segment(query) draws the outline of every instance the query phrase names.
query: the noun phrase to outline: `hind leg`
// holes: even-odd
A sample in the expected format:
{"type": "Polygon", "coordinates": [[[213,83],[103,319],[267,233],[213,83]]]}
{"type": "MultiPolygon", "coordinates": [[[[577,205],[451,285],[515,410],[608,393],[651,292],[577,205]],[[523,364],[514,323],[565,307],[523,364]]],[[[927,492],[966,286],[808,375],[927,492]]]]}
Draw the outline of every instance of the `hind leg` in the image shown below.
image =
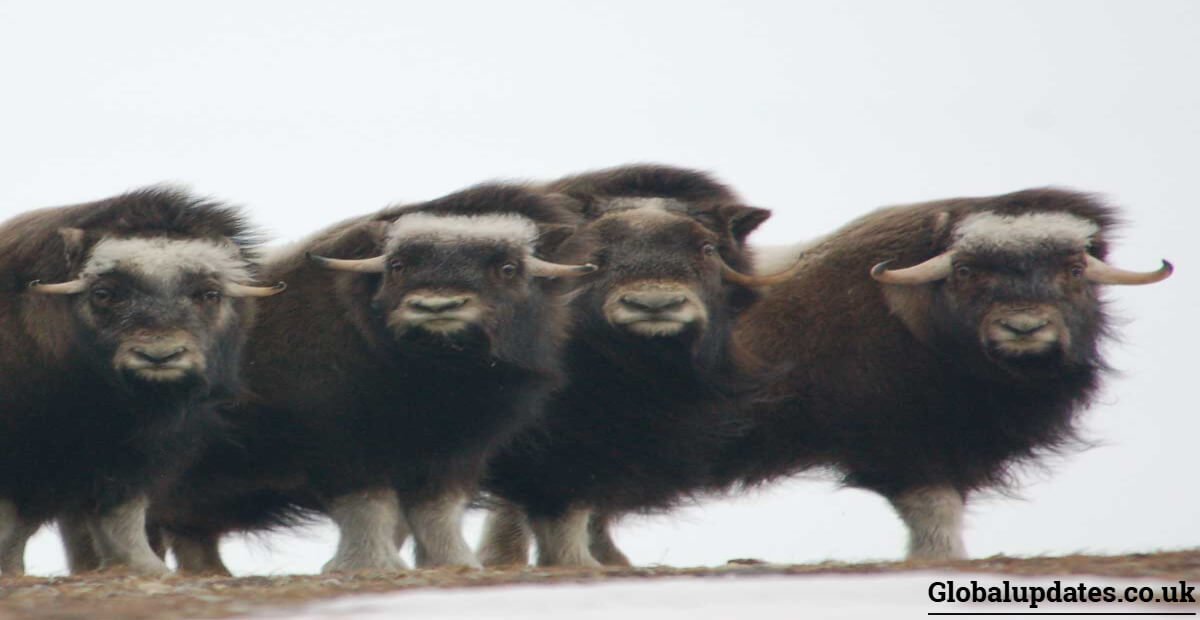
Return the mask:
{"type": "Polygon", "coordinates": [[[219,545],[220,535],[213,533],[201,534],[172,534],[169,538],[169,545],[176,559],[178,572],[190,575],[232,576],[232,574],[223,562],[220,554],[219,545]]]}
{"type": "Polygon", "coordinates": [[[911,488],[889,496],[889,500],[907,527],[909,532],[908,559],[937,560],[966,559],[966,553],[963,541],[963,517],[965,506],[965,499],[959,491],[948,485],[937,485],[911,488]]]}
{"type": "Polygon", "coordinates": [[[322,572],[343,572],[369,570],[397,571],[406,569],[395,543],[395,537],[402,517],[396,495],[391,489],[376,489],[349,494],[336,498],[329,504],[328,513],[339,529],[338,547],[335,556],[323,566],[322,572]]]}
{"type": "Polygon", "coordinates": [[[532,535],[528,522],[523,511],[514,504],[501,500],[499,504],[490,510],[485,523],[482,541],[479,552],[479,558],[484,566],[524,566],[528,564],[529,552],[532,535]]]}
{"type": "Polygon", "coordinates": [[[103,511],[89,518],[88,525],[94,540],[94,544],[102,569],[119,568],[146,575],[162,575],[170,572],[166,565],[151,548],[146,529],[146,510],[149,502],[145,496],[138,496],[103,511]]]}
{"type": "Polygon", "coordinates": [[[589,550],[588,530],[591,511],[585,508],[572,508],[559,517],[530,517],[530,523],[537,540],[538,566],[597,567],[602,566],[591,554],[589,550]]]}
{"type": "Polygon", "coordinates": [[[76,574],[100,570],[101,562],[86,516],[81,514],[69,514],[58,519],[58,525],[66,556],[69,573],[76,574]]]}
{"type": "Polygon", "coordinates": [[[629,567],[633,565],[628,558],[616,545],[611,535],[612,519],[610,514],[597,513],[592,515],[589,524],[590,552],[595,559],[605,566],[612,566],[629,567]]]}
{"type": "Polygon", "coordinates": [[[416,543],[416,562],[418,567],[462,566],[476,568],[482,567],[463,535],[463,516],[470,498],[467,493],[452,489],[446,489],[432,495],[405,497],[403,504],[404,512],[416,543]]]}
{"type": "Polygon", "coordinates": [[[0,499],[0,574],[8,576],[16,576],[25,574],[25,566],[24,559],[26,543],[40,527],[40,523],[27,520],[22,518],[15,503],[8,500],[0,499]]]}

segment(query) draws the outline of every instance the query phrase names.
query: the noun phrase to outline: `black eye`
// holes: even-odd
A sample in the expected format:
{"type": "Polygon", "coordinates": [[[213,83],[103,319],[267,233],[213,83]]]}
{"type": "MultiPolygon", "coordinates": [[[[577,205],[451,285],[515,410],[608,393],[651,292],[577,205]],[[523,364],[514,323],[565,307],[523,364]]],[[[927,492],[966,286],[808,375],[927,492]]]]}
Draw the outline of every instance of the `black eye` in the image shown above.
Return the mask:
{"type": "Polygon", "coordinates": [[[115,296],[114,293],[111,289],[103,288],[96,288],[91,291],[90,296],[92,302],[98,305],[106,305],[112,302],[115,296]]]}
{"type": "Polygon", "coordinates": [[[955,267],[955,276],[958,278],[969,278],[972,274],[971,268],[965,265],[959,265],[955,267]]]}
{"type": "Polygon", "coordinates": [[[217,290],[207,290],[200,294],[200,299],[207,303],[216,303],[220,301],[223,296],[221,292],[217,290]]]}
{"type": "Polygon", "coordinates": [[[515,276],[518,272],[518,268],[516,264],[512,263],[506,263],[501,266],[499,270],[501,274],[506,278],[511,278],[515,276]]]}
{"type": "Polygon", "coordinates": [[[1083,277],[1085,273],[1085,266],[1081,264],[1074,264],[1069,268],[1070,275],[1074,278],[1078,279],[1083,277]]]}
{"type": "Polygon", "coordinates": [[[701,246],[701,251],[704,256],[712,256],[716,254],[717,250],[715,244],[707,243],[701,246]]]}

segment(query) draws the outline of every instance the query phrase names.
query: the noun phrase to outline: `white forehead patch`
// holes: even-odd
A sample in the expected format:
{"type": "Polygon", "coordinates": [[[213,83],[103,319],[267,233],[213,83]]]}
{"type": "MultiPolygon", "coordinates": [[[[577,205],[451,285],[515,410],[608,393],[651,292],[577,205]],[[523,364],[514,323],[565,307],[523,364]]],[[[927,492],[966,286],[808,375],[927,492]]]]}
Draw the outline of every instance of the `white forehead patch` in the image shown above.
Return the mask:
{"type": "Polygon", "coordinates": [[[683,203],[673,199],[658,197],[618,197],[607,202],[608,211],[603,217],[619,218],[638,228],[649,228],[666,223],[670,223],[686,216],[679,211],[669,208],[673,206],[683,207],[683,203]]]}
{"type": "Polygon", "coordinates": [[[227,282],[245,283],[250,280],[248,265],[234,245],[225,245],[203,240],[184,240],[159,237],[153,238],[104,239],[93,247],[89,258],[82,271],[82,277],[92,277],[114,271],[132,272],[139,276],[165,282],[172,281],[186,273],[212,274],[227,282]]]}
{"type": "Polygon", "coordinates": [[[611,210],[626,209],[641,209],[663,211],[668,211],[670,206],[682,207],[683,203],[675,199],[660,197],[616,197],[608,200],[606,203],[607,208],[611,210]]]}
{"type": "Polygon", "coordinates": [[[391,253],[401,242],[417,238],[424,238],[440,241],[458,241],[479,240],[512,243],[532,248],[539,234],[536,224],[529,218],[515,214],[491,214],[462,216],[425,213],[412,213],[401,216],[389,226],[386,236],[385,252],[391,253]]]}
{"type": "Polygon", "coordinates": [[[1027,252],[1050,246],[1065,246],[1080,250],[1086,249],[1091,243],[1093,237],[1099,230],[1099,226],[1091,220],[1066,213],[1032,213],[1014,216],[997,214],[992,211],[968,215],[955,227],[952,248],[967,251],[996,251],[1027,252]]]}

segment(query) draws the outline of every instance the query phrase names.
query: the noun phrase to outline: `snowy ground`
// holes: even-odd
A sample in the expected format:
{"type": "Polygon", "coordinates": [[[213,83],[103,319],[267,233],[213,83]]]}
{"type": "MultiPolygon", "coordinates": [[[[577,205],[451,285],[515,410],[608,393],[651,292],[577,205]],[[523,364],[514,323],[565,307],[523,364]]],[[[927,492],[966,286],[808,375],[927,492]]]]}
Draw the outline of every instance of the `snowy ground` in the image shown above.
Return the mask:
{"type": "MultiPolygon", "coordinates": [[[[528,586],[467,590],[427,591],[353,597],[246,617],[286,617],[301,620],[382,620],[398,617],[432,619],[567,618],[583,620],[598,618],[689,620],[744,618],[764,620],[804,617],[832,619],[926,618],[929,612],[1140,612],[1196,612],[1196,605],[1167,605],[1043,604],[1032,610],[1025,604],[951,604],[931,602],[928,593],[931,583],[948,579],[944,573],[919,573],[898,575],[870,576],[777,577],[753,579],[677,579],[583,585],[528,586]]],[[[1050,586],[1054,578],[1018,579],[1003,575],[960,574],[950,577],[957,583],[1001,584],[1007,578],[1013,585],[1050,586]]],[[[1113,586],[1122,589],[1134,584],[1158,587],[1161,582],[1086,579],[1087,586],[1113,586]]],[[[1062,585],[1077,584],[1081,578],[1067,578],[1062,585]]]]}
{"type": "Polygon", "coordinates": [[[1149,587],[1151,596],[1165,598],[1160,587],[1200,583],[1200,549],[1185,551],[1106,556],[1073,555],[1026,558],[994,557],[980,560],[945,562],[770,564],[742,560],[709,567],[677,568],[666,566],[596,569],[517,567],[483,570],[441,569],[359,574],[149,578],[106,573],[64,577],[0,577],[0,620],[178,620],[194,618],[237,618],[241,620],[372,618],[587,618],[602,617],[671,619],[812,617],[825,618],[913,618],[939,614],[1080,614],[1196,615],[1197,604],[1068,604],[1044,602],[1034,610],[1023,603],[962,604],[934,600],[952,581],[955,587],[1004,588],[1055,587],[1063,594],[1083,584],[1099,593],[1107,586],[1123,596],[1127,587],[1149,587]]]}

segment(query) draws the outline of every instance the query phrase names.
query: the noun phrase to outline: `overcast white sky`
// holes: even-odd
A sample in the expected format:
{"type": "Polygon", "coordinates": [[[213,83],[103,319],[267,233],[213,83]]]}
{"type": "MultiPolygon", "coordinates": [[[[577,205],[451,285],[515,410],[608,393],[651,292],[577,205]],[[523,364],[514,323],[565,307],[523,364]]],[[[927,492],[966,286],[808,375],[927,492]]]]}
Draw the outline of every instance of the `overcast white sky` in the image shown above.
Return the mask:
{"type": "MultiPolygon", "coordinates": [[[[338,219],[395,201],[428,199],[488,178],[542,178],[626,162],[655,161],[710,169],[776,215],[756,237],[775,244],[821,234],[879,205],[1053,184],[1099,192],[1125,208],[1131,223],[1113,258],[1121,266],[1148,270],[1169,257],[1178,273],[1162,285],[1110,291],[1116,312],[1129,320],[1111,359],[1122,372],[1087,418],[1087,429],[1105,445],[1061,462],[1054,473],[1030,475],[1020,500],[997,498],[973,505],[966,542],[972,555],[1131,551],[1200,546],[1196,448],[1200,427],[1194,395],[1200,290],[1192,273],[1200,258],[1194,237],[1200,196],[1200,3],[1186,1],[820,2],[226,2],[0,2],[0,219],[37,207],[97,199],[144,184],[171,181],[241,204],[278,239],[293,239],[338,219]]],[[[881,499],[816,481],[799,481],[739,500],[709,503],[668,518],[633,521],[618,532],[637,563],[712,564],[742,556],[789,562],[900,557],[904,531],[881,499]]],[[[233,567],[242,572],[313,572],[333,552],[331,529],[323,526],[299,535],[226,546],[233,567]]],[[[61,554],[44,532],[29,554],[34,573],[62,570],[61,554]]]]}

